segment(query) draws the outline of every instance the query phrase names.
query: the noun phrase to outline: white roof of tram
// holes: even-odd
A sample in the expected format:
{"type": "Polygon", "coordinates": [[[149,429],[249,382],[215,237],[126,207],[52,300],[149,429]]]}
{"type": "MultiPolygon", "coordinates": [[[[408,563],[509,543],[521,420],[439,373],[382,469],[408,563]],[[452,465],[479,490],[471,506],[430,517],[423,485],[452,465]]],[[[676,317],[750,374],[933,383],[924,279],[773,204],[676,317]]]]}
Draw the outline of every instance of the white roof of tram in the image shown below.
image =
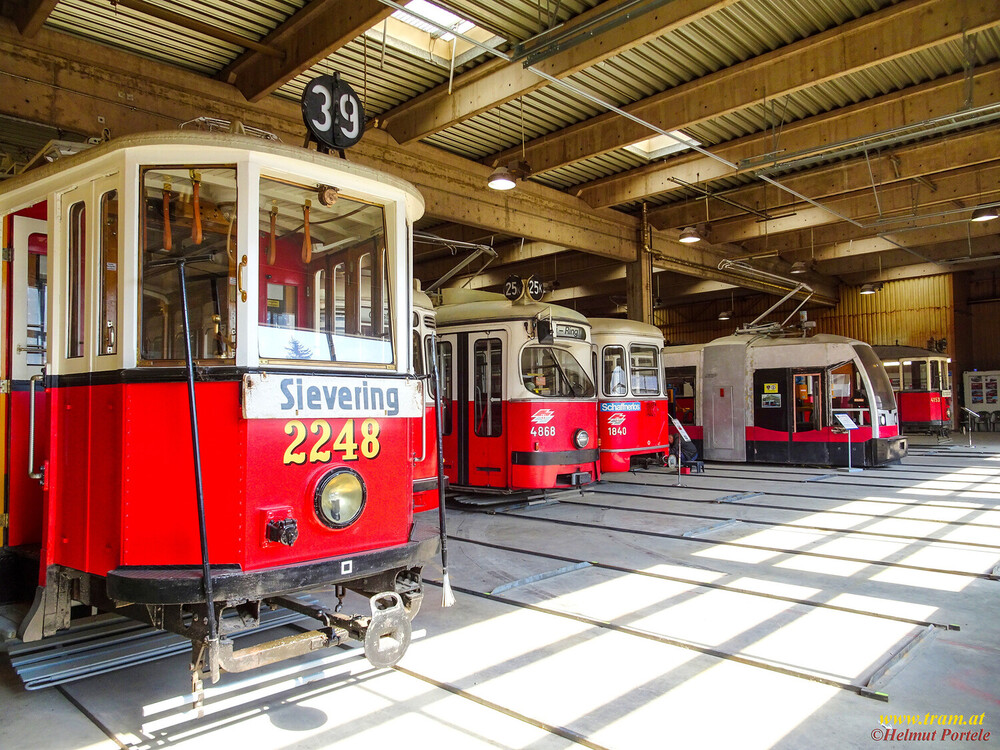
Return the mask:
{"type": "Polygon", "coordinates": [[[592,335],[600,335],[623,336],[631,338],[642,337],[658,339],[659,345],[663,346],[664,336],[658,327],[650,324],[627,319],[609,318],[587,318],[592,327],[592,335]]]}
{"type": "Polygon", "coordinates": [[[750,348],[779,346],[834,345],[838,344],[851,345],[861,344],[867,346],[865,342],[852,338],[831,334],[818,333],[807,337],[777,336],[746,334],[736,334],[715,339],[703,346],[718,346],[740,344],[750,348]]]}
{"type": "Polygon", "coordinates": [[[511,302],[500,295],[496,295],[499,299],[482,299],[454,304],[445,304],[435,309],[439,326],[477,323],[481,321],[525,320],[550,316],[561,321],[574,323],[589,328],[590,324],[587,318],[577,311],[562,306],[530,301],[511,302]]]}
{"type": "Polygon", "coordinates": [[[165,165],[186,163],[197,164],[200,159],[209,158],[215,163],[236,159],[238,152],[253,152],[266,167],[306,179],[329,180],[336,187],[365,190],[364,182],[370,183],[368,189],[374,191],[375,183],[400,191],[405,195],[407,218],[414,222],[424,214],[424,198],[411,183],[376,169],[312,150],[252,136],[190,130],[172,130],[130,135],[116,138],[25,172],[0,183],[0,208],[10,200],[12,209],[22,188],[38,187],[46,183],[67,184],[90,174],[96,176],[105,162],[120,160],[125,149],[136,149],[150,153],[141,157],[144,161],[165,165]],[[359,181],[353,185],[337,185],[333,173],[349,175],[359,181]],[[191,150],[190,156],[185,155],[185,150],[191,150]],[[230,154],[218,153],[230,149],[230,154]]]}

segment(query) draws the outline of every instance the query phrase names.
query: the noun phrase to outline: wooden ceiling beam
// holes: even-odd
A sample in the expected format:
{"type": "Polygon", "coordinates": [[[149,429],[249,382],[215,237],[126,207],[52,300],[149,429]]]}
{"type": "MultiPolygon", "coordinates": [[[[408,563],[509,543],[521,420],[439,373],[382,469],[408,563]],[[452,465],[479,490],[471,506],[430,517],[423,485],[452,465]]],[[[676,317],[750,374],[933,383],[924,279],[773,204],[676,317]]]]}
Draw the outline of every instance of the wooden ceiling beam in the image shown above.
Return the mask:
{"type": "Polygon", "coordinates": [[[961,202],[968,206],[968,213],[953,216],[951,220],[969,217],[973,208],[980,200],[993,201],[1000,197],[1000,161],[988,165],[955,170],[937,175],[931,186],[914,181],[902,182],[874,189],[870,187],[821,201],[825,209],[804,202],[775,211],[776,218],[766,222],[751,214],[710,221],[710,237],[713,242],[741,243],[745,249],[760,248],[761,244],[784,232],[842,222],[842,215],[869,226],[869,234],[902,226],[905,222],[898,221],[873,228],[880,217],[900,217],[926,214],[956,209],[961,202]],[[977,183],[992,187],[988,192],[977,190],[977,183]]]}
{"type": "MultiPolygon", "coordinates": [[[[963,167],[979,165],[996,159],[1000,153],[1000,123],[986,127],[892,150],[883,150],[866,157],[862,155],[852,160],[819,167],[800,174],[792,174],[778,178],[782,184],[802,195],[821,201],[858,190],[871,189],[873,175],[880,190],[890,185],[919,184],[928,187],[928,178],[934,185],[935,175],[963,167]]],[[[778,215],[791,211],[798,199],[790,193],[770,185],[758,184],[749,187],[717,193],[719,197],[748,208],[778,215]]],[[[651,224],[659,228],[681,228],[706,221],[705,198],[695,198],[683,203],[672,204],[649,212],[651,224]]],[[[731,203],[709,198],[709,221],[714,222],[736,217],[747,212],[731,203]]]]}
{"type": "MultiPolygon", "coordinates": [[[[922,84],[847,107],[787,124],[781,130],[777,146],[781,153],[796,153],[913,124],[937,116],[960,111],[965,104],[967,76],[960,74],[922,84]]],[[[753,171],[748,167],[734,171],[721,161],[698,153],[690,153],[597,180],[577,188],[573,193],[594,207],[609,207],[680,189],[681,185],[670,178],[677,178],[689,183],[701,183],[725,176],[732,176],[753,171]]],[[[711,152],[725,161],[738,164],[775,149],[770,133],[758,133],[711,148],[711,152]]],[[[979,105],[1000,100],[1000,63],[977,69],[973,82],[973,101],[979,105]]],[[[650,219],[658,226],[668,225],[657,218],[657,210],[651,210],[650,219]]]]}
{"type": "MultiPolygon", "coordinates": [[[[995,4],[969,0],[908,0],[746,61],[673,88],[624,107],[627,112],[670,132],[738,111],[765,100],[771,100],[931,47],[962,38],[962,33],[971,33],[997,24],[999,20],[995,4]]],[[[606,113],[527,143],[524,157],[536,175],[645,140],[653,134],[647,127],[614,113],[606,113]]],[[[520,147],[498,154],[498,161],[521,157],[520,147]]]]}
{"type": "MultiPolygon", "coordinates": [[[[389,133],[400,143],[404,145],[424,138],[483,112],[548,85],[547,81],[519,64],[494,59],[456,77],[451,85],[443,84],[387,112],[382,118],[389,133]]],[[[736,0],[675,0],[653,11],[639,13],[616,28],[601,33],[537,63],[536,68],[560,79],[569,76],[612,56],[644,43],[673,29],[733,4],[736,0]]],[[[608,0],[569,21],[559,29],[563,31],[584,25],[596,17],[614,13],[619,7],[627,4],[627,0],[608,0]]]]}
{"type": "Polygon", "coordinates": [[[280,57],[257,50],[246,53],[222,71],[219,78],[237,88],[249,102],[258,102],[285,83],[344,46],[392,14],[393,9],[375,0],[353,0],[349,3],[332,0],[313,0],[266,37],[261,44],[281,53],[280,57]]]}
{"type": "Polygon", "coordinates": [[[24,37],[31,38],[37,34],[57,4],[59,0],[21,0],[20,7],[14,11],[13,19],[19,31],[24,37]]]}

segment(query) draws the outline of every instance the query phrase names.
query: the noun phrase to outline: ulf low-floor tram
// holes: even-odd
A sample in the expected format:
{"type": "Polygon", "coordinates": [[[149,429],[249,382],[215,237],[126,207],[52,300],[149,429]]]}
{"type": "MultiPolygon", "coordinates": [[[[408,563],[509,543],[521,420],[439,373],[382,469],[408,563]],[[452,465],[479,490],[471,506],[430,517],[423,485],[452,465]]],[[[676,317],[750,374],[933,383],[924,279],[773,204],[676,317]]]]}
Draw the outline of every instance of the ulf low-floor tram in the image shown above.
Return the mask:
{"type": "Polygon", "coordinates": [[[674,412],[707,460],[803,464],[834,466],[876,466],[900,460],[906,452],[907,440],[900,436],[894,394],[884,366],[869,345],[858,340],[826,334],[790,336],[780,331],[738,333],[702,345],[664,348],[663,357],[667,387],[672,394],[674,412]]]}
{"type": "Polygon", "coordinates": [[[4,490],[3,579],[8,585],[34,563],[33,604],[20,629],[23,640],[37,640],[68,626],[75,604],[124,614],[192,639],[194,672],[238,671],[355,637],[375,664],[392,664],[406,651],[412,618],[422,599],[421,566],[440,548],[436,528],[414,512],[414,464],[431,445],[418,426],[427,422],[426,403],[412,361],[411,233],[424,203],[411,184],[326,154],[251,137],[183,131],[132,136],[104,143],[0,183],[0,220],[13,262],[3,264],[2,406],[4,490]],[[235,652],[229,636],[257,625],[262,607],[273,603],[304,611],[324,623],[319,630],[235,652]],[[371,612],[351,614],[302,605],[292,593],[332,586],[369,596],[371,612]]]}

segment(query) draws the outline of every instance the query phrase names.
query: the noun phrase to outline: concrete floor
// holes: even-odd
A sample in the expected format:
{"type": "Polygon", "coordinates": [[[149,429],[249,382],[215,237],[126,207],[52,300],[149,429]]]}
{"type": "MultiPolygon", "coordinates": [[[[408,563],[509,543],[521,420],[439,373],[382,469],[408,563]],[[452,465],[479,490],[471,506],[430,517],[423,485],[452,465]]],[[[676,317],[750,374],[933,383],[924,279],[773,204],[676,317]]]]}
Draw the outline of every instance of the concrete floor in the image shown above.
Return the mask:
{"type": "MultiPolygon", "coordinates": [[[[0,748],[232,747],[341,748],[400,742],[412,748],[826,748],[917,747],[944,739],[948,747],[1000,747],[1000,581],[983,577],[1000,563],[1000,434],[975,433],[971,452],[963,435],[950,446],[919,437],[903,466],[854,474],[798,467],[709,465],[706,474],[677,477],[661,473],[617,474],[584,493],[565,494],[560,501],[494,514],[448,511],[450,571],[458,606],[440,608],[441,588],[431,585],[414,627],[427,633],[416,639],[397,670],[375,670],[356,658],[330,667],[327,677],[264,697],[247,687],[231,694],[232,705],[207,718],[181,721],[174,710],[143,718],[143,708],[187,692],[187,658],[182,655],[40,691],[25,691],[6,661],[0,662],[0,748]],[[938,732],[931,741],[887,735],[881,717],[888,715],[982,715],[982,726],[910,727],[910,732],[938,732]],[[872,687],[888,695],[888,704],[856,693],[893,654],[911,642],[915,647],[872,687]],[[982,729],[989,740],[953,739],[956,734],[982,729]],[[959,626],[959,631],[919,625],[898,618],[959,626]],[[556,571],[489,596],[475,595],[556,571]]],[[[227,674],[219,686],[237,684],[243,677],[227,674]]],[[[441,579],[437,568],[425,571],[427,579],[441,579]]]]}

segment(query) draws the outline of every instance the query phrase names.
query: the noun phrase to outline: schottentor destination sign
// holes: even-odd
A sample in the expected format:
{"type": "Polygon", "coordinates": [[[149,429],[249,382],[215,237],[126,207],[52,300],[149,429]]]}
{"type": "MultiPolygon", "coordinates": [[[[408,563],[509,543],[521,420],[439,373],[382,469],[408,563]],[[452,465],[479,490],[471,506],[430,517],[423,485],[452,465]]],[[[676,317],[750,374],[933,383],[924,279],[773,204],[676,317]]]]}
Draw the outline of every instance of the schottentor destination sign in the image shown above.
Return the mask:
{"type": "Polygon", "coordinates": [[[248,419],[280,419],[300,417],[312,418],[389,417],[419,417],[422,410],[422,397],[419,382],[411,379],[402,379],[296,375],[277,373],[246,374],[243,379],[243,416],[248,419]]]}

